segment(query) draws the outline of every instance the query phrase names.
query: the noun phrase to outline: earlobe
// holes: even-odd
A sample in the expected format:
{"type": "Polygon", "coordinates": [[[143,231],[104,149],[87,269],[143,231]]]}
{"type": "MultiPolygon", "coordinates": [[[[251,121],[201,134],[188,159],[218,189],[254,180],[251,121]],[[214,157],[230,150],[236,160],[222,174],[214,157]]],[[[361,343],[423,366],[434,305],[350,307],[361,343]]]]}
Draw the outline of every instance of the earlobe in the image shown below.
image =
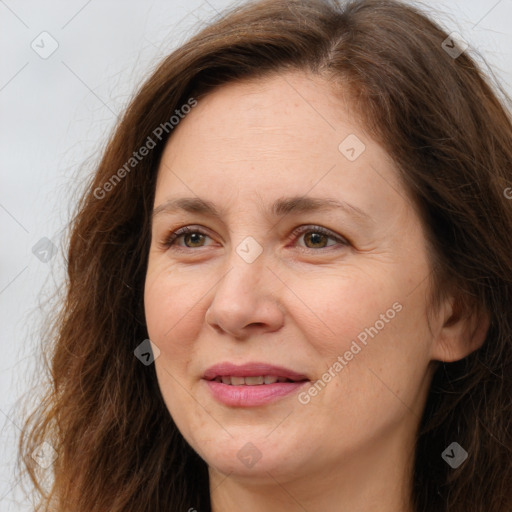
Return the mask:
{"type": "Polygon", "coordinates": [[[447,362],[454,362],[462,359],[481,347],[485,341],[490,324],[490,314],[486,311],[481,311],[475,306],[470,310],[469,306],[465,307],[458,301],[451,298],[447,300],[442,308],[439,327],[432,344],[432,360],[447,362]]]}

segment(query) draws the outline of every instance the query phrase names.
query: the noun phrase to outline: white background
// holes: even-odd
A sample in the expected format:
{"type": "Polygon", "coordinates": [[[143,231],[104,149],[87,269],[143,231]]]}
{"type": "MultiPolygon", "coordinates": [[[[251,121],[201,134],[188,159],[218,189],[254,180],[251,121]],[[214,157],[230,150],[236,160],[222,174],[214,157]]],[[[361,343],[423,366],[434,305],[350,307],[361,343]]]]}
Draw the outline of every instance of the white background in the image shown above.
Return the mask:
{"type": "MultiPolygon", "coordinates": [[[[41,319],[39,305],[63,275],[62,233],[76,200],[78,187],[93,169],[105,140],[134,89],[163,56],[179,45],[231,2],[227,0],[156,0],[149,2],[130,0],[74,0],[70,1],[0,0],[0,38],[2,61],[0,70],[0,371],[0,511],[7,512],[31,510],[22,498],[19,485],[13,475],[20,421],[15,409],[16,401],[27,389],[34,366],[41,319]],[[47,59],[41,58],[30,46],[44,30],[58,42],[58,49],[47,59]],[[43,236],[49,239],[60,249],[47,264],[41,261],[32,253],[32,248],[43,236]]],[[[512,95],[512,0],[460,0],[450,1],[429,1],[429,8],[449,31],[458,31],[470,45],[470,50],[483,56],[507,90],[512,95]]]]}

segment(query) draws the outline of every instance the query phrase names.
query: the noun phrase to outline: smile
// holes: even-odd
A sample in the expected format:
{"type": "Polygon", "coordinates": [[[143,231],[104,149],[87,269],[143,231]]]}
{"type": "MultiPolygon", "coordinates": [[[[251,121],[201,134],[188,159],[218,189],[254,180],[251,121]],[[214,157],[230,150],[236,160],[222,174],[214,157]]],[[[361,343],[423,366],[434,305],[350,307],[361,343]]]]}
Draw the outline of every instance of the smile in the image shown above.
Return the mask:
{"type": "Polygon", "coordinates": [[[273,384],[277,382],[294,382],[294,381],[285,377],[280,377],[269,375],[264,376],[241,377],[231,376],[219,376],[212,380],[216,382],[221,382],[224,384],[234,386],[239,386],[244,385],[249,386],[266,385],[273,384]]]}
{"type": "Polygon", "coordinates": [[[208,388],[210,395],[217,401],[224,405],[232,407],[253,407],[269,404],[296,392],[310,381],[308,377],[293,370],[264,363],[252,362],[241,365],[225,362],[213,366],[206,370],[202,378],[208,388]]]}

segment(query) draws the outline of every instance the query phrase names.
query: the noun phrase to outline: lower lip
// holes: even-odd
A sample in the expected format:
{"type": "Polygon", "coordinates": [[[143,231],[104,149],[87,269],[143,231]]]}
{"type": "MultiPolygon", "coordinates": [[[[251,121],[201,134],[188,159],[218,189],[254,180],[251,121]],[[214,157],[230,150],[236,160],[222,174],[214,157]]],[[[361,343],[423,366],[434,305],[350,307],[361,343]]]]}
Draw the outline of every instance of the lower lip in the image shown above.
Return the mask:
{"type": "Polygon", "coordinates": [[[268,404],[295,392],[301,387],[309,383],[309,381],[293,382],[278,382],[271,384],[265,384],[252,386],[246,385],[234,386],[215,381],[205,381],[213,395],[218,401],[228,406],[241,407],[253,407],[268,404]]]}

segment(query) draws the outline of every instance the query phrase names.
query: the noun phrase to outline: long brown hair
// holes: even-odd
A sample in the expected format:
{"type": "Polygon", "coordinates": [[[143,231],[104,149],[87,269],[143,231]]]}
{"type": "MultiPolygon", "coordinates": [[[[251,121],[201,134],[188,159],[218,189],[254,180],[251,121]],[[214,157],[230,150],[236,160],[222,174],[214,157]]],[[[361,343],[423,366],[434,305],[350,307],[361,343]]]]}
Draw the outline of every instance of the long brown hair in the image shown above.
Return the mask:
{"type": "Polygon", "coordinates": [[[512,203],[504,192],[512,183],[512,123],[506,100],[470,57],[471,48],[456,56],[452,51],[458,48],[445,31],[415,7],[391,0],[262,0],[234,8],[166,57],[137,93],[116,128],[70,225],[66,297],[55,315],[43,348],[48,360],[46,392],[40,406],[26,419],[19,447],[23,467],[38,491],[38,511],[105,512],[210,510],[207,466],[183,439],[163,402],[153,366],[144,366],[134,355],[134,349],[148,337],[144,318],[143,291],[150,239],[150,217],[160,156],[173,128],[170,117],[185,105],[227,82],[295,69],[311,71],[327,77],[351,98],[351,105],[373,137],[383,145],[393,159],[411,199],[421,213],[432,247],[434,301],[449,289],[455,291],[461,308],[467,313],[485,310],[490,316],[490,326],[483,346],[459,362],[441,363],[435,373],[418,436],[414,470],[413,501],[417,512],[509,512],[512,508],[512,203]],[[58,455],[51,468],[53,480],[48,488],[40,485],[44,475],[30,454],[46,439],[58,455]],[[452,469],[440,455],[455,440],[470,456],[458,469],[452,469]],[[145,157],[134,163],[132,154],[148,144],[148,136],[154,143],[145,157]]]}

